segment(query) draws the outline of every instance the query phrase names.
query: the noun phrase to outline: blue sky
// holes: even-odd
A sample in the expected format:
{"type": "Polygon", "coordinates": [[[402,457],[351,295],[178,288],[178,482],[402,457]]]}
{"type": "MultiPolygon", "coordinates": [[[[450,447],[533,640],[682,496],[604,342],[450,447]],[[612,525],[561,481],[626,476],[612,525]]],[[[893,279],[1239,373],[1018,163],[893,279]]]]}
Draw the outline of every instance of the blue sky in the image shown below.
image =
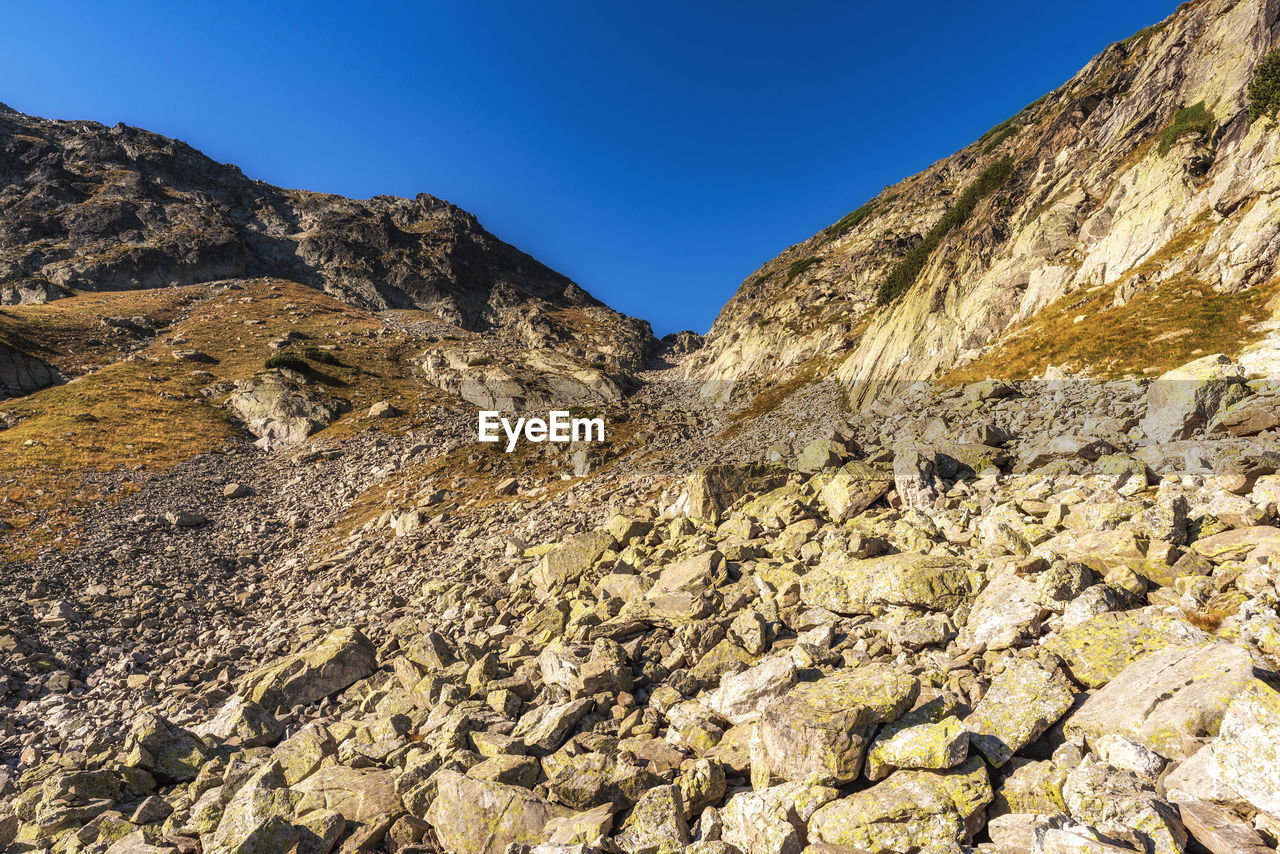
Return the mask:
{"type": "Polygon", "coordinates": [[[272,184],[357,196],[430,192],[474,212],[489,230],[570,276],[613,307],[650,320],[659,335],[684,328],[705,331],[741,281],[763,262],[833,222],[884,187],[953,152],[1069,77],[1101,48],[1171,14],[1174,0],[1076,0],[1072,3],[984,2],[644,2],[344,2],[103,3],[95,0],[8,4],[0,32],[0,100],[29,114],[132,124],[177,137],[272,184]]]}

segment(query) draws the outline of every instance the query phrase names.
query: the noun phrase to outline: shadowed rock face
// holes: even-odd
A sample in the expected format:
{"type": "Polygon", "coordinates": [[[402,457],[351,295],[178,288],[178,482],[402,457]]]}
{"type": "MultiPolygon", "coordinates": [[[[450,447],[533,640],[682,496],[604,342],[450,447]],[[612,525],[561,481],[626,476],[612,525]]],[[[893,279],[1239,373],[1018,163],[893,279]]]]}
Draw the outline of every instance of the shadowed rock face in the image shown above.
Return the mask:
{"type": "Polygon", "coordinates": [[[234,166],[216,163],[184,143],[122,124],[109,128],[92,122],[47,120],[23,115],[0,104],[0,284],[8,302],[30,301],[65,288],[94,291],[160,287],[239,277],[273,276],[303,282],[366,308],[421,308],[436,311],[445,319],[471,330],[509,326],[539,309],[595,308],[607,319],[623,320],[566,278],[485,231],[471,214],[426,193],[411,199],[383,196],[365,200],[283,189],[247,178],[234,166]]]}
{"type": "Polygon", "coordinates": [[[0,344],[0,400],[22,396],[46,387],[63,382],[63,378],[57,369],[36,357],[0,344]]]}

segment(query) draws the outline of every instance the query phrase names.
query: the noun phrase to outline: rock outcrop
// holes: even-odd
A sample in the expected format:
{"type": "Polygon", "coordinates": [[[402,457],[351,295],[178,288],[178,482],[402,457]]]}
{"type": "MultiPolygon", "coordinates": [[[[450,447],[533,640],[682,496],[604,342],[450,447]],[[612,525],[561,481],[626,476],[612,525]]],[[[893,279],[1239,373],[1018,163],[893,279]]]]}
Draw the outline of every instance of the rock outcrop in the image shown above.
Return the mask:
{"type": "MultiPolygon", "coordinates": [[[[836,373],[855,403],[863,405],[981,356],[1019,326],[1069,293],[1082,305],[1121,306],[1139,294],[1160,292],[1166,306],[1174,299],[1203,299],[1266,285],[1280,270],[1280,215],[1278,199],[1280,137],[1272,120],[1250,121],[1246,94],[1256,66],[1280,41],[1280,10],[1271,0],[1199,0],[1184,4],[1169,19],[1103,51],[1072,79],[997,127],[976,143],[890,188],[830,228],[782,253],[747,279],[720,314],[689,370],[710,396],[727,399],[777,376],[836,373]],[[985,175],[995,187],[985,186],[964,219],[953,211],[970,188],[978,188],[985,175]],[[949,213],[958,223],[931,243],[931,232],[949,213]]],[[[1059,339],[1102,334],[1106,321],[1092,327],[1087,312],[1063,304],[1059,339]]],[[[1098,363],[1073,366],[1105,371],[1107,357],[1125,346],[1149,353],[1163,342],[1137,340],[1099,345],[1098,363]]],[[[1041,374],[1047,367],[1043,359],[1029,369],[1041,374]]],[[[1197,334],[1173,327],[1169,336],[1197,334]]]]}

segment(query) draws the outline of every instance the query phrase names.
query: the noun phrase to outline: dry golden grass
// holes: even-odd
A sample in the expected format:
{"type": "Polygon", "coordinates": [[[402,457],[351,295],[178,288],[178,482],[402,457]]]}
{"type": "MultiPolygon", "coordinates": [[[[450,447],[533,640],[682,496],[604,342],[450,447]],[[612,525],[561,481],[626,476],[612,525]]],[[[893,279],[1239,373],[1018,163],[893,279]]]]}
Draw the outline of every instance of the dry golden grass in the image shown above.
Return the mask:
{"type": "MultiPolygon", "coordinates": [[[[943,375],[942,382],[954,385],[988,378],[1023,379],[1042,374],[1048,366],[1091,367],[1095,376],[1103,379],[1163,372],[1205,354],[1220,352],[1233,356],[1265,334],[1257,322],[1270,316],[1264,305],[1280,291],[1280,279],[1237,294],[1222,294],[1188,276],[1177,276],[1131,298],[1123,307],[1112,306],[1117,283],[1101,285],[1063,296],[1007,335],[995,348],[974,362],[943,375]]],[[[1207,210],[1151,257],[1125,275],[1124,281],[1151,277],[1175,259],[1204,245],[1212,229],[1207,210]]]]}
{"type": "Polygon", "coordinates": [[[1043,374],[1047,366],[1091,367],[1094,376],[1104,379],[1163,372],[1205,354],[1220,352],[1233,356],[1263,336],[1256,322],[1268,316],[1264,304],[1280,290],[1280,280],[1237,294],[1223,295],[1192,279],[1176,278],[1130,300],[1124,307],[1113,307],[1114,286],[1102,286],[1068,295],[1050,305],[978,360],[943,375],[942,380],[946,385],[972,382],[988,378],[1024,379],[1043,374]],[[1075,317],[1084,315],[1085,320],[1075,324],[1075,317]]]}
{"type": "Polygon", "coordinates": [[[224,444],[237,430],[222,405],[224,398],[204,399],[199,390],[218,381],[230,382],[252,376],[275,351],[269,342],[292,330],[308,337],[294,347],[327,347],[339,364],[316,364],[315,377],[328,394],[351,401],[352,411],[312,439],[319,442],[371,428],[362,416],[372,403],[386,399],[408,414],[401,417],[417,421],[427,407],[444,396],[413,379],[412,357],[419,345],[406,335],[384,334],[380,320],[313,289],[286,281],[258,281],[240,290],[208,292],[204,287],[80,296],[46,305],[9,308],[0,313],[0,338],[62,367],[84,352],[103,362],[119,354],[90,344],[102,315],[147,316],[174,324],[134,357],[110,363],[67,384],[4,403],[2,407],[20,418],[18,426],[0,432],[0,517],[15,527],[0,545],[0,557],[29,555],[33,549],[75,533],[77,508],[101,498],[89,485],[94,473],[123,470],[163,471],[224,444]],[[208,364],[180,361],[173,357],[174,350],[200,350],[217,360],[208,364]]]}

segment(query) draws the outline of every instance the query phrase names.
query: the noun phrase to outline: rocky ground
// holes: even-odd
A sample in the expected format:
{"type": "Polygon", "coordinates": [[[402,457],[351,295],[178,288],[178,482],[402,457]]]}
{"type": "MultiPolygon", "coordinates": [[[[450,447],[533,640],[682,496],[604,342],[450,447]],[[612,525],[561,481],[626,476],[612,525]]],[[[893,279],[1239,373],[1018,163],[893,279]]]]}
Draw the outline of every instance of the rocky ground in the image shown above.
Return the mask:
{"type": "Polygon", "coordinates": [[[14,567],[2,587],[10,626],[0,635],[4,680],[0,839],[19,851],[348,851],[549,852],[1152,852],[1273,850],[1280,839],[1280,761],[1273,752],[1280,721],[1280,624],[1271,555],[1280,547],[1276,387],[1223,357],[1206,357],[1154,382],[1046,381],[904,388],[865,413],[844,412],[833,385],[817,383],[746,423],[704,405],[668,350],[614,417],[633,432],[601,456],[549,450],[511,461],[474,451],[471,416],[452,410],[431,427],[396,430],[394,417],[351,437],[265,453],[247,439],[152,480],[92,521],[79,548],[14,567]]]}

